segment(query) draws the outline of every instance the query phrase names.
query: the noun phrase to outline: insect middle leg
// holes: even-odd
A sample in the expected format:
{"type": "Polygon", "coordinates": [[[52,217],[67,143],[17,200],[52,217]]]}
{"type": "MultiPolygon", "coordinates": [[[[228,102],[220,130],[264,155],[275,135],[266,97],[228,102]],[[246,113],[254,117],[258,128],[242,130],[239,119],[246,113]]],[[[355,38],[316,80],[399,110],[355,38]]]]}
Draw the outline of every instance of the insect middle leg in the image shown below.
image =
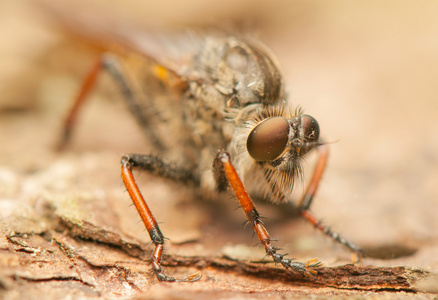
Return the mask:
{"type": "Polygon", "coordinates": [[[125,186],[144,224],[155,247],[154,251],[151,258],[153,270],[160,281],[175,282],[179,282],[183,281],[190,282],[197,281],[203,276],[198,273],[193,274],[184,279],[179,279],[166,275],[161,266],[162,255],[164,248],[164,237],[153,215],[139,189],[135,181],[132,170],[134,168],[151,172],[162,177],[169,178],[180,182],[198,184],[198,180],[192,176],[190,171],[174,166],[165,163],[159,159],[150,155],[130,154],[122,157],[121,161],[122,169],[122,178],[125,186]]]}
{"type": "Polygon", "coordinates": [[[313,199],[316,193],[317,189],[323,173],[326,167],[329,152],[327,144],[323,144],[318,148],[319,152],[319,158],[317,163],[314,169],[312,177],[310,181],[304,194],[300,200],[298,204],[298,208],[301,215],[312,224],[319,230],[337,242],[345,246],[358,255],[357,259],[364,254],[360,246],[354,243],[349,241],[335,232],[331,230],[331,228],[325,225],[313,215],[310,211],[310,207],[313,199]]]}
{"type": "MultiPolygon", "coordinates": [[[[298,262],[294,262],[289,258],[285,258],[285,255],[277,253],[278,248],[274,247],[271,242],[271,238],[267,230],[261,221],[260,216],[252,200],[246,191],[243,184],[230,160],[229,154],[223,151],[218,153],[215,163],[214,163],[216,171],[222,172],[226,175],[222,176],[220,173],[216,178],[222,178],[226,177],[244,212],[248,222],[251,224],[260,241],[263,245],[267,254],[272,257],[275,263],[281,264],[284,268],[289,269],[302,274],[303,275],[307,274],[316,275],[317,273],[316,269],[322,264],[315,259],[310,260],[306,263],[298,262]],[[218,169],[217,165],[221,165],[223,170],[218,169]]],[[[222,181],[217,184],[223,186],[222,181]]]]}

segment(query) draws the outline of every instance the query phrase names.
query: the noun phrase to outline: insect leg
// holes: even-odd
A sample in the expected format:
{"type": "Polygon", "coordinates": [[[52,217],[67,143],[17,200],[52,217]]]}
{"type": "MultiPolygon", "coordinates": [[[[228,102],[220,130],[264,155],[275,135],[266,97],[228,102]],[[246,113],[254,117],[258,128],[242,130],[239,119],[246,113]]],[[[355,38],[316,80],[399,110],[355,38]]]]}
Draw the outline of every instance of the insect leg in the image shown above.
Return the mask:
{"type": "Polygon", "coordinates": [[[64,122],[62,136],[57,147],[60,150],[64,149],[71,137],[72,131],[78,115],[79,111],[96,82],[99,74],[102,68],[102,56],[100,56],[95,62],[90,70],[86,76],[84,81],[80,89],[78,94],[74,100],[73,104],[64,122]]]}
{"type": "Polygon", "coordinates": [[[184,279],[176,279],[173,277],[166,275],[161,266],[162,255],[164,248],[164,237],[157,223],[157,222],[143,197],[135,181],[132,171],[133,168],[137,168],[144,169],[144,165],[143,161],[148,158],[148,156],[136,155],[124,155],[121,160],[121,167],[122,171],[121,173],[124,184],[150,236],[151,240],[155,246],[155,248],[151,258],[153,270],[160,281],[175,282],[182,282],[180,281],[190,282],[197,281],[203,276],[198,273],[193,274],[184,279]]]}
{"type": "Polygon", "coordinates": [[[317,190],[320,181],[323,173],[326,167],[327,162],[329,153],[327,145],[323,144],[318,148],[320,155],[317,163],[314,169],[312,177],[304,194],[298,204],[298,208],[301,215],[312,224],[319,230],[337,242],[345,246],[351,250],[359,255],[363,255],[363,251],[358,245],[354,243],[349,241],[335,232],[331,230],[331,228],[325,225],[313,215],[310,211],[310,207],[317,190]]]}
{"type": "Polygon", "coordinates": [[[157,135],[156,135],[154,130],[151,130],[152,126],[150,121],[153,117],[146,115],[146,111],[142,108],[141,103],[134,92],[134,89],[130,85],[128,79],[123,70],[117,58],[109,53],[105,53],[103,56],[103,66],[113,79],[117,85],[127,106],[128,109],[135,119],[139,125],[148,140],[155,146],[157,150],[163,150],[164,148],[161,141],[157,135]]]}
{"type": "Polygon", "coordinates": [[[284,267],[289,270],[289,269],[302,274],[303,275],[308,274],[315,275],[318,273],[315,269],[322,264],[315,259],[310,260],[306,263],[298,262],[294,262],[289,258],[285,258],[285,255],[277,253],[278,249],[271,244],[271,237],[260,219],[260,215],[257,210],[252,200],[247,193],[242,182],[230,160],[230,157],[228,153],[222,151],[218,153],[216,158],[222,165],[223,169],[222,169],[240,204],[248,221],[253,227],[260,241],[264,246],[267,254],[271,256],[275,263],[279,263],[284,267]]]}
{"type": "Polygon", "coordinates": [[[302,210],[308,210],[310,207],[313,199],[316,193],[318,186],[326,167],[328,159],[329,151],[328,147],[325,143],[317,148],[319,152],[319,157],[316,165],[313,172],[312,177],[310,181],[304,194],[298,203],[298,207],[302,210]]]}
{"type": "Polygon", "coordinates": [[[145,171],[147,171],[157,176],[175,181],[181,183],[185,185],[191,185],[197,188],[200,184],[199,178],[194,175],[192,171],[186,169],[171,163],[167,163],[157,157],[152,155],[136,154],[128,154],[123,156],[122,162],[125,160],[130,163],[131,166],[139,169],[145,171]]]}
{"type": "Polygon", "coordinates": [[[103,53],[96,61],[86,76],[77,96],[74,100],[73,104],[65,120],[63,128],[63,134],[57,149],[63,150],[71,138],[73,128],[79,113],[79,111],[96,82],[101,70],[103,69],[109,73],[117,85],[130,112],[134,117],[148,140],[159,150],[163,149],[162,143],[153,130],[150,130],[151,126],[150,121],[151,118],[145,115],[145,110],[142,109],[140,102],[135,93],[115,56],[114,56],[109,53],[103,53]]]}

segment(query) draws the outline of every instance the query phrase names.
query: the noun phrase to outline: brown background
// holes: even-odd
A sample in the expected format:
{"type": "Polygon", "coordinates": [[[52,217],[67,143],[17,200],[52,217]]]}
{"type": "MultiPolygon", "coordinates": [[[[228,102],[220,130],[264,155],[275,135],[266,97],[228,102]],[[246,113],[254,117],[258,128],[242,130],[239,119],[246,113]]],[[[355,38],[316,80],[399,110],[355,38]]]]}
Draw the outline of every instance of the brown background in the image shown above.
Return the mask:
{"type": "MultiPolygon", "coordinates": [[[[330,162],[312,211],[344,236],[370,249],[391,245],[396,253],[412,249],[415,253],[392,260],[364,259],[362,265],[420,267],[433,272],[438,271],[438,191],[437,187],[438,167],[438,4],[431,1],[264,1],[223,1],[217,3],[193,0],[152,2],[128,1],[92,1],[94,7],[99,7],[100,13],[127,18],[145,28],[149,26],[179,27],[212,24],[238,24],[251,30],[277,54],[287,81],[292,104],[301,106],[318,120],[327,140],[332,141],[330,162]]],[[[63,117],[84,73],[93,60],[93,55],[44,26],[44,20],[26,0],[0,3],[0,180],[0,218],[3,222],[0,236],[1,292],[13,300],[36,292],[44,298],[53,283],[28,279],[38,273],[22,264],[23,256],[16,257],[6,236],[12,232],[45,232],[59,216],[83,220],[145,243],[149,241],[121,183],[119,172],[119,155],[129,152],[147,152],[148,147],[117,95],[116,90],[105,76],[85,109],[70,148],[61,154],[53,151],[63,117]]],[[[239,229],[244,217],[241,212],[233,210],[234,202],[226,197],[222,215],[215,206],[191,200],[198,197],[189,190],[145,174],[139,176],[142,189],[170,242],[169,254],[219,256],[225,254],[232,257],[258,259],[264,256],[261,249],[252,247],[256,242],[249,229],[239,229]]],[[[265,283],[236,275],[203,270],[203,281],[191,285],[181,284],[175,285],[157,284],[150,274],[140,290],[119,284],[113,289],[98,284],[88,289],[101,292],[94,294],[73,283],[57,287],[54,298],[69,292],[84,296],[132,296],[148,291],[149,298],[177,295],[187,300],[197,293],[216,297],[269,298],[304,296],[313,294],[358,296],[360,292],[349,292],[327,288],[312,290],[275,281],[265,283]]],[[[260,211],[268,217],[267,227],[289,254],[303,260],[317,256],[327,267],[349,262],[350,254],[323,237],[302,220],[287,217],[274,207],[261,204],[260,211]]],[[[66,6],[68,10],[83,9],[84,2],[72,7],[66,6]]],[[[389,292],[378,294],[382,297],[395,296],[389,292]]],[[[398,292],[400,298],[414,296],[398,292]]],[[[418,297],[434,297],[429,294],[417,294],[418,297]]]]}

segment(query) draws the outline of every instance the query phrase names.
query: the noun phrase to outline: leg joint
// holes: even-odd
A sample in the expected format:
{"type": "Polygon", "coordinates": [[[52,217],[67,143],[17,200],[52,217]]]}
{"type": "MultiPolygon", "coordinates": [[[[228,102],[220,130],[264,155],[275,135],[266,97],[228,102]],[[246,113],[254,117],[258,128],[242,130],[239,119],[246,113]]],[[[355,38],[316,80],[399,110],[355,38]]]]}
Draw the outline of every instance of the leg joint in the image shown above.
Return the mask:
{"type": "Polygon", "coordinates": [[[157,227],[154,228],[149,231],[149,234],[152,241],[155,245],[159,244],[163,245],[164,243],[164,237],[159,228],[157,227]]]}

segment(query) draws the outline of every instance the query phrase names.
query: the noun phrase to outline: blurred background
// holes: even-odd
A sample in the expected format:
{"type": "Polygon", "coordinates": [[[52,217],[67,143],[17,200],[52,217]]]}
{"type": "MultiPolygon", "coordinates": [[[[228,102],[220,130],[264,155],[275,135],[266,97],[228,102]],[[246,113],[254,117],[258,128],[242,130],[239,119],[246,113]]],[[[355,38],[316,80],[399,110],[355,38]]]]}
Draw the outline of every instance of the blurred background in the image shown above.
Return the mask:
{"type": "MultiPolygon", "coordinates": [[[[277,56],[288,85],[289,98],[293,106],[299,105],[318,120],[324,137],[333,142],[329,164],[312,210],[328,224],[348,238],[362,245],[373,248],[394,246],[401,251],[406,247],[415,250],[401,260],[381,261],[377,264],[420,266],[437,270],[438,226],[438,1],[286,1],[203,1],[197,0],[175,1],[63,1],[66,11],[73,13],[84,10],[96,11],[96,19],[100,14],[126,20],[142,28],[184,28],[188,26],[234,26],[249,31],[267,45],[277,56]]],[[[4,201],[20,194],[24,199],[21,183],[37,172],[52,176],[59,173],[44,172],[53,164],[71,165],[70,180],[78,172],[83,177],[68,182],[85,184],[87,176],[93,177],[87,188],[100,190],[104,197],[126,199],[118,176],[120,154],[128,152],[145,152],[145,142],[129,115],[121,110],[123,102],[109,99],[117,90],[105,76],[84,112],[70,149],[62,154],[54,153],[53,148],[60,131],[60,124],[79,85],[95,56],[80,45],[71,45],[66,37],[52,25],[32,0],[0,1],[0,188],[0,196],[3,200],[1,216],[6,219],[19,207],[18,203],[4,201]]],[[[278,226],[273,232],[285,243],[305,256],[311,251],[323,259],[333,262],[332,253],[319,250],[333,245],[306,224],[301,225],[293,223],[294,229],[278,226]]],[[[128,217],[119,216],[124,231],[133,230],[130,234],[136,236],[144,235],[142,228],[128,218],[138,220],[131,208],[128,217]]],[[[164,225],[168,233],[181,227],[167,218],[164,225]]],[[[146,192],[152,195],[168,185],[162,183],[146,192]]],[[[273,220],[276,214],[265,207],[268,218],[273,220]]],[[[123,211],[128,206],[126,202],[114,205],[123,211]]],[[[193,224],[194,237],[200,221],[193,224]]],[[[166,191],[166,198],[176,196],[170,191],[166,191]]],[[[310,167],[314,161],[312,157],[307,161],[310,167]]]]}

